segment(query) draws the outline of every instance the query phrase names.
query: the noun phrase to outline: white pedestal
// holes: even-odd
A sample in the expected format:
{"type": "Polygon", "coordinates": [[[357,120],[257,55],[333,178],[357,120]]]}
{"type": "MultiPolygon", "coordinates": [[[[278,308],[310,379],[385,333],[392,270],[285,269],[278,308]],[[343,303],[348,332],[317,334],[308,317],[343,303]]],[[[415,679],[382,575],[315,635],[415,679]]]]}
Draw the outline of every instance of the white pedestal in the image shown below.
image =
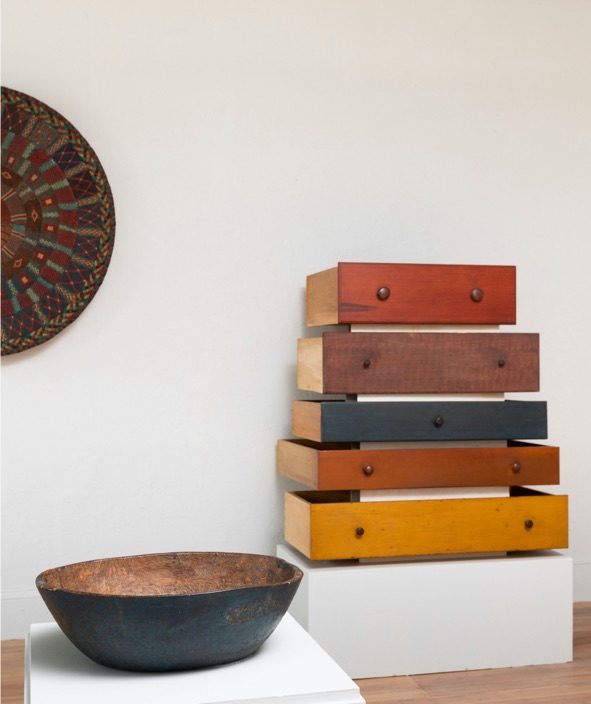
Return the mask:
{"type": "Polygon", "coordinates": [[[135,702],[146,704],[236,704],[249,702],[259,704],[313,704],[364,704],[358,687],[291,617],[288,613],[274,632],[257,653],[247,659],[226,665],[198,670],[168,673],[139,673],[116,670],[96,664],[77,650],[64,635],[56,624],[38,624],[31,626],[27,644],[25,670],[25,704],[129,704],[135,702]]]}
{"type": "Polygon", "coordinates": [[[572,660],[572,559],[554,551],[537,552],[501,557],[373,564],[310,561],[292,548],[280,545],[277,555],[303,569],[305,575],[289,611],[352,679],[567,662],[572,660]]]}

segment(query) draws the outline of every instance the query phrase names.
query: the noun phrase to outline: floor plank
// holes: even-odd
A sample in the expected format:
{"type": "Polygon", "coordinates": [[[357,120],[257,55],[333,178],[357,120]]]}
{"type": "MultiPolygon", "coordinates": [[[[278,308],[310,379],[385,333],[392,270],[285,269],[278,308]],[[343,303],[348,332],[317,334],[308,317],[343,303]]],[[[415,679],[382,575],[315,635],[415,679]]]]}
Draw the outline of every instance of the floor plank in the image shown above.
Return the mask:
{"type": "Polygon", "coordinates": [[[372,702],[372,704],[384,704],[390,702],[398,704],[402,702],[428,702],[432,700],[428,693],[411,677],[400,677],[394,678],[389,677],[387,678],[376,678],[359,681],[358,683],[367,702],[372,702]],[[393,690],[392,683],[392,679],[396,679],[396,686],[393,690]]]}
{"type": "Polygon", "coordinates": [[[24,700],[24,640],[9,640],[2,641],[1,658],[1,704],[23,704],[24,700]]]}

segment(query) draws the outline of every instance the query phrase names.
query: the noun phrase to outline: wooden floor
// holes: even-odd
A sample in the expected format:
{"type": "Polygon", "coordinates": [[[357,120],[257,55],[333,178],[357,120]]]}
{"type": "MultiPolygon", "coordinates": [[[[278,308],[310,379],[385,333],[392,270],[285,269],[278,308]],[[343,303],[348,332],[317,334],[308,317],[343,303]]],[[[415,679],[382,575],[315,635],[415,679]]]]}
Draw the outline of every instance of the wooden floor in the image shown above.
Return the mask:
{"type": "MultiPolygon", "coordinates": [[[[574,608],[574,661],[566,664],[474,671],[402,677],[377,678],[357,681],[367,704],[381,704],[411,702],[438,702],[442,704],[507,704],[591,704],[591,602],[576,604],[574,608]]],[[[1,704],[23,704],[24,640],[2,641],[2,689],[1,704]]]]}

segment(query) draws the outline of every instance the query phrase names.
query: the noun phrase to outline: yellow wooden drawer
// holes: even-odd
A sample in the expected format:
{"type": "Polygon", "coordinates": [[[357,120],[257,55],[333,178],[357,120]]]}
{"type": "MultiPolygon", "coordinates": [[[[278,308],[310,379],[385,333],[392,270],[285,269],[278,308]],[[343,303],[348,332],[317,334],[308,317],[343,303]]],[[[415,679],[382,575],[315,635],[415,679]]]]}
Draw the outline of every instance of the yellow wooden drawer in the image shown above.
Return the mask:
{"type": "Polygon", "coordinates": [[[287,492],[285,496],[285,540],[312,560],[328,560],[510,551],[525,551],[568,547],[568,497],[564,495],[555,496],[520,487],[512,487],[511,497],[370,502],[350,502],[350,492],[287,492]]]}

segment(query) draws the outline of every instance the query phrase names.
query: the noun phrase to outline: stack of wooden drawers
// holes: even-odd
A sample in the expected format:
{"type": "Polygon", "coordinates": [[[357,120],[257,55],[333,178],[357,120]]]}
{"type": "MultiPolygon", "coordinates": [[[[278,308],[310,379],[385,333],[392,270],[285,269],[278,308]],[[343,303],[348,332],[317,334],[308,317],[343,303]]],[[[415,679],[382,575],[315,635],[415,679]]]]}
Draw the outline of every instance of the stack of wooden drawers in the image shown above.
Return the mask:
{"type": "Polygon", "coordinates": [[[313,560],[459,555],[565,548],[568,544],[568,497],[550,495],[524,486],[559,484],[559,448],[525,442],[547,438],[547,409],[544,401],[504,400],[505,392],[539,392],[539,335],[528,333],[501,333],[498,326],[516,323],[515,266],[485,266],[341,263],[336,267],[307,277],[307,322],[309,326],[349,326],[298,342],[298,387],[318,394],[343,395],[343,400],[293,401],[292,434],[300,439],[278,441],[277,471],[312,490],[285,493],[285,541],[313,560]]]}

